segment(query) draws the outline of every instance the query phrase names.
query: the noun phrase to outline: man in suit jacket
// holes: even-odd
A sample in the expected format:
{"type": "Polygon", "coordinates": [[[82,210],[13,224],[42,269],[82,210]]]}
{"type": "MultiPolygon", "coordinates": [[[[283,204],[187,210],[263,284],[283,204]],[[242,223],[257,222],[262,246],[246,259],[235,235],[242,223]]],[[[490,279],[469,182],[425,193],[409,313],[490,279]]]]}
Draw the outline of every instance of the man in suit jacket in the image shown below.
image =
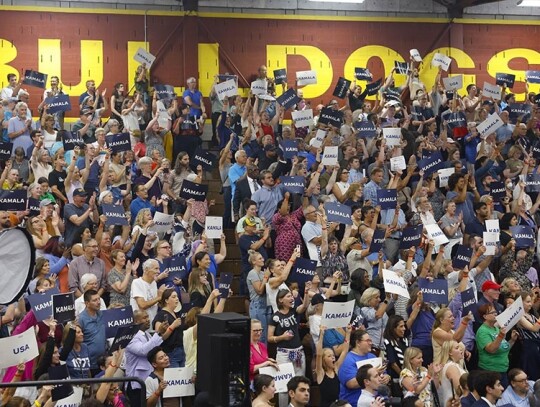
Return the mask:
{"type": "MultiPolygon", "coordinates": [[[[162,336],[170,325],[166,322],[161,324],[157,332],[152,335],[147,332],[150,327],[151,322],[147,312],[144,310],[136,310],[133,317],[135,325],[140,325],[140,329],[127,346],[125,351],[126,367],[126,376],[138,377],[144,381],[154,369],[147,358],[148,352],[158,346],[163,342],[162,336]]],[[[130,382],[127,389],[126,393],[130,401],[131,406],[140,407],[140,394],[141,390],[140,385],[136,382],[130,382]]]]}
{"type": "Polygon", "coordinates": [[[469,390],[469,394],[466,396],[461,398],[461,403],[462,407],[471,407],[474,403],[480,399],[480,397],[476,391],[474,385],[476,378],[483,372],[480,370],[473,370],[468,373],[467,379],[467,389],[469,390]]]}
{"type": "MultiPolygon", "coordinates": [[[[250,199],[253,193],[261,187],[258,180],[259,176],[259,169],[256,165],[250,164],[247,168],[247,174],[243,177],[236,181],[236,186],[233,198],[233,209],[235,223],[240,217],[240,205],[246,198],[250,199]]],[[[245,208],[243,208],[242,215],[243,216],[245,212],[245,208]]]]}
{"type": "Polygon", "coordinates": [[[474,407],[495,407],[497,402],[501,397],[504,390],[500,380],[500,374],[496,372],[487,371],[476,377],[474,385],[478,394],[481,398],[472,405],[474,407]]]}

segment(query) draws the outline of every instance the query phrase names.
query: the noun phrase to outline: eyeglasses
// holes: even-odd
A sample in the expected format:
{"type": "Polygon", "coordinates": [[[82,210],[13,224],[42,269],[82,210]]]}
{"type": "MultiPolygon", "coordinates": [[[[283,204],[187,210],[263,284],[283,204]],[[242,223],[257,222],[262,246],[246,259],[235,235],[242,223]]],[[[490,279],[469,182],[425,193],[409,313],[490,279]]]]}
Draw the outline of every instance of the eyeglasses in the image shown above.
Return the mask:
{"type": "Polygon", "coordinates": [[[168,245],[166,246],[162,246],[158,248],[162,249],[169,249],[172,247],[168,245]]]}
{"type": "Polygon", "coordinates": [[[305,215],[305,216],[318,212],[316,211],[310,211],[312,212],[307,212],[305,215]]]}
{"type": "Polygon", "coordinates": [[[263,331],[262,327],[261,329],[254,329],[251,331],[256,332],[262,332],[263,331]]]}
{"type": "Polygon", "coordinates": [[[85,247],[92,248],[96,248],[99,246],[97,245],[88,245],[85,247]]]}
{"type": "Polygon", "coordinates": [[[200,277],[206,277],[204,278],[208,277],[208,273],[203,273],[205,274],[201,274],[200,277]]]}
{"type": "Polygon", "coordinates": [[[528,379],[528,377],[526,377],[522,379],[515,379],[512,381],[517,382],[526,382],[528,379]]]}

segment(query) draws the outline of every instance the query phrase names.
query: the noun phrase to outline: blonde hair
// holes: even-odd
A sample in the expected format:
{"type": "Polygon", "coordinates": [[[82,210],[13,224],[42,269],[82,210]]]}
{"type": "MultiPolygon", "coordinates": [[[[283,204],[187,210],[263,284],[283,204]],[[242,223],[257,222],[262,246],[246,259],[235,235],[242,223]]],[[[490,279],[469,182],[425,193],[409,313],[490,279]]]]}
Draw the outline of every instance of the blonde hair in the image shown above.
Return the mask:
{"type": "Polygon", "coordinates": [[[501,292],[504,293],[508,293],[510,292],[509,288],[509,284],[511,283],[515,283],[519,284],[515,278],[511,277],[508,277],[504,279],[501,284],[501,292]]]}
{"type": "Polygon", "coordinates": [[[435,321],[433,325],[432,332],[432,333],[438,328],[441,326],[441,321],[446,311],[450,311],[451,312],[449,308],[445,307],[442,307],[435,315],[435,321]]]}
{"type": "Polygon", "coordinates": [[[253,266],[256,258],[258,257],[256,256],[262,256],[260,253],[254,250],[248,250],[248,262],[249,262],[251,266],[253,266]]]}
{"type": "Polygon", "coordinates": [[[144,215],[151,212],[149,208],[142,208],[138,213],[135,219],[134,226],[140,226],[141,228],[145,226],[143,223],[144,215]]]}
{"type": "Polygon", "coordinates": [[[377,296],[380,296],[380,290],[376,288],[372,287],[368,287],[363,293],[360,299],[360,304],[367,306],[369,306],[368,304],[370,300],[377,296]]]}
{"type": "Polygon", "coordinates": [[[457,345],[458,345],[458,342],[454,340],[449,340],[451,341],[444,341],[441,347],[441,351],[439,355],[439,360],[433,362],[438,363],[444,365],[449,361],[451,361],[451,357],[450,354],[453,348],[457,345]]]}
{"type": "Polygon", "coordinates": [[[415,371],[414,370],[410,363],[411,359],[415,358],[419,355],[422,355],[422,351],[419,348],[415,347],[410,347],[405,350],[404,357],[403,367],[411,371],[415,371]]]}

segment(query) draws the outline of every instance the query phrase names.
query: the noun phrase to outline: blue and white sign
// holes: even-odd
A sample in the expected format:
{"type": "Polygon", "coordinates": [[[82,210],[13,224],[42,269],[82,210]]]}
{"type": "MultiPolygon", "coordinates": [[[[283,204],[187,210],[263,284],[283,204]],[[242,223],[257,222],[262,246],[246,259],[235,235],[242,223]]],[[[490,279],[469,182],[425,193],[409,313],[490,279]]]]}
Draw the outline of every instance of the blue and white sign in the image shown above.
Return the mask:
{"type": "Polygon", "coordinates": [[[338,202],[327,202],[323,205],[329,222],[334,222],[343,224],[347,225],[348,224],[352,224],[351,211],[351,207],[347,205],[336,203],[338,202]]]}
{"type": "Polygon", "coordinates": [[[418,278],[418,283],[419,287],[423,294],[423,301],[428,302],[439,304],[448,304],[448,280],[444,279],[434,279],[418,278]]]}

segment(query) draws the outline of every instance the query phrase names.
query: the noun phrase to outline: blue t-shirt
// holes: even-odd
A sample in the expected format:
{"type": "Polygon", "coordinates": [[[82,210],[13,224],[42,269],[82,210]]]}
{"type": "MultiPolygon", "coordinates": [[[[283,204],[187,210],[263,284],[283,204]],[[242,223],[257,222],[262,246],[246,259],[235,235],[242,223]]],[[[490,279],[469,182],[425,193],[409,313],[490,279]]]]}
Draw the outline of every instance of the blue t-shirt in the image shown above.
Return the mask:
{"type": "Polygon", "coordinates": [[[361,388],[352,389],[346,388],[346,384],[350,379],[356,378],[356,374],[358,369],[356,364],[357,362],[372,358],[376,358],[375,354],[369,353],[363,356],[362,356],[352,352],[348,352],[338,372],[338,376],[340,383],[340,391],[339,398],[346,400],[353,406],[356,406],[361,393],[361,388]]]}
{"type": "MultiPolygon", "coordinates": [[[[186,89],[183,93],[183,98],[190,97],[192,102],[197,105],[201,107],[202,96],[201,91],[197,90],[192,91],[188,89],[186,89]]],[[[190,115],[199,118],[202,116],[202,110],[197,108],[190,107],[190,115]]]]}
{"type": "Polygon", "coordinates": [[[105,353],[107,340],[105,330],[105,324],[103,320],[103,315],[99,310],[94,318],[88,314],[86,309],[79,314],[79,323],[84,334],[84,344],[86,344],[88,348],[91,368],[95,369],[99,367],[97,363],[98,358],[105,353]]]}

